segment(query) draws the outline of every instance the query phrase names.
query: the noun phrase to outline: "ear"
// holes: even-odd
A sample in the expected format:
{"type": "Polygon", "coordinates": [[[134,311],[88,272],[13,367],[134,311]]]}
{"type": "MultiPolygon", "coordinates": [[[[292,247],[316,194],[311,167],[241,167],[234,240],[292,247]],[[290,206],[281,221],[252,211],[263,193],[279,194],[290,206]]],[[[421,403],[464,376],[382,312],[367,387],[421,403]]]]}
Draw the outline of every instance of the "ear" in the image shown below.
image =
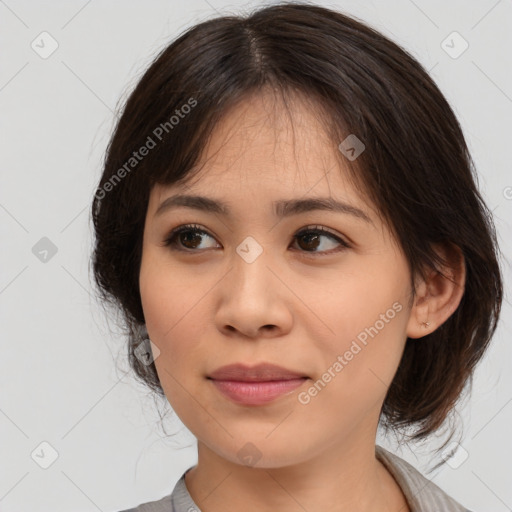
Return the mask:
{"type": "Polygon", "coordinates": [[[452,244],[438,244],[434,246],[436,252],[441,256],[445,263],[439,270],[431,270],[425,279],[418,276],[415,281],[416,292],[407,327],[407,337],[412,338],[420,338],[434,331],[452,315],[458,307],[464,293],[466,270],[464,257],[459,247],[452,244]]]}

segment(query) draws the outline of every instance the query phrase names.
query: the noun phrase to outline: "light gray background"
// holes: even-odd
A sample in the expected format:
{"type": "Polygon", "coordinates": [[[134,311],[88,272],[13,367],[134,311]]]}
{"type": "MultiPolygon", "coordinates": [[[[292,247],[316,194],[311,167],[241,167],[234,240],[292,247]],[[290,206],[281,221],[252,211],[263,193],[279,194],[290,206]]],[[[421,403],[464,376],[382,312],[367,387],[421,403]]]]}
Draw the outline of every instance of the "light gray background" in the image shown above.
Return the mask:
{"type": "MultiPolygon", "coordinates": [[[[127,372],[123,338],[112,333],[92,295],[88,267],[91,243],[89,207],[100,172],[102,157],[114,123],[117,101],[124,99],[157,51],[189,26],[216,13],[234,12],[260,4],[220,0],[156,1],[68,1],[39,2],[0,0],[0,92],[1,166],[0,215],[2,246],[0,269],[1,358],[0,371],[0,511],[115,511],[168,494],[183,471],[196,462],[194,439],[176,419],[167,419],[168,431],[182,433],[166,439],[157,425],[159,417],[150,395],[127,372]],[[30,46],[46,30],[60,45],[52,55],[43,60],[30,46]],[[58,252],[43,263],[31,250],[45,236],[56,246],[58,252]],[[46,470],[37,463],[51,455],[44,441],[58,451],[58,459],[46,470]]],[[[510,166],[512,97],[511,57],[512,39],[512,1],[454,1],[399,0],[361,2],[340,0],[318,4],[334,7],[363,19],[411,51],[430,72],[458,114],[479,172],[481,190],[495,215],[502,251],[510,260],[512,235],[512,175],[510,166]],[[469,43],[469,48],[455,60],[440,45],[455,30],[469,43]]],[[[461,444],[469,457],[455,469],[446,464],[430,478],[474,512],[512,510],[511,430],[512,410],[511,306],[505,301],[501,324],[488,354],[476,372],[473,393],[458,410],[465,429],[461,444]]],[[[439,439],[398,453],[422,471],[430,461],[428,451],[439,439]]],[[[503,262],[506,284],[510,284],[509,260],[503,262]]],[[[382,445],[393,449],[392,440],[381,440],[382,445]]]]}

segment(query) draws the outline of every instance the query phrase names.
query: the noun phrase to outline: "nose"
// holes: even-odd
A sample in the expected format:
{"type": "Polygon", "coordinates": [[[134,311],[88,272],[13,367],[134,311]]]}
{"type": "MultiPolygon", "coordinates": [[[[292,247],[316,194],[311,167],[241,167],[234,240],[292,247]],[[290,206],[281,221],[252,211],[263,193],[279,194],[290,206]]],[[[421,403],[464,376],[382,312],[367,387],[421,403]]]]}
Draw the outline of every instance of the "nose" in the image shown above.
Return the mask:
{"type": "Polygon", "coordinates": [[[218,286],[219,298],[215,315],[215,322],[217,327],[224,335],[231,336],[237,335],[252,338],[270,338],[282,336],[291,330],[293,319],[291,302],[293,295],[279,276],[279,270],[276,265],[269,261],[264,252],[251,262],[247,261],[237,253],[234,252],[232,268],[218,286]]]}

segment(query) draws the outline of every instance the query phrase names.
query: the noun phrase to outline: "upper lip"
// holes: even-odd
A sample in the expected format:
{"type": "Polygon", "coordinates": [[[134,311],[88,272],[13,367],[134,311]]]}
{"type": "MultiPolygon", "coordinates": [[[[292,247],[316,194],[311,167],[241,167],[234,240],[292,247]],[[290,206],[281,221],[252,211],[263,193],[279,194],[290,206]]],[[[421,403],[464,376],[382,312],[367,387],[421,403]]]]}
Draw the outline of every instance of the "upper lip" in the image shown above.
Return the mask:
{"type": "Polygon", "coordinates": [[[208,378],[215,380],[226,380],[237,381],[258,382],[265,381],[288,380],[300,378],[308,378],[303,373],[291,370],[269,363],[263,363],[253,366],[249,366],[240,363],[224,366],[219,368],[209,374],[208,378]]]}

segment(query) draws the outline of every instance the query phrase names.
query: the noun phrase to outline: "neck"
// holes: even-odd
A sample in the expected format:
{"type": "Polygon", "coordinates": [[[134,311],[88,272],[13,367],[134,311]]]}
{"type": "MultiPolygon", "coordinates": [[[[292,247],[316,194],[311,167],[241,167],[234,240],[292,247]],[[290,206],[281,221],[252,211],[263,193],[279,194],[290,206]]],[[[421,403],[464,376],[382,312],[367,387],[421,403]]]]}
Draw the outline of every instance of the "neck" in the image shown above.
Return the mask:
{"type": "Polygon", "coordinates": [[[279,510],[283,512],[303,510],[333,510],[341,512],[357,510],[361,512],[380,511],[408,512],[409,508],[397,483],[376,456],[374,443],[367,443],[363,445],[351,444],[341,447],[331,447],[315,458],[296,464],[278,467],[248,467],[229,461],[212,451],[202,443],[198,441],[198,464],[187,473],[185,479],[190,495],[203,512],[218,512],[228,510],[243,510],[247,512],[266,510],[279,510]]]}

